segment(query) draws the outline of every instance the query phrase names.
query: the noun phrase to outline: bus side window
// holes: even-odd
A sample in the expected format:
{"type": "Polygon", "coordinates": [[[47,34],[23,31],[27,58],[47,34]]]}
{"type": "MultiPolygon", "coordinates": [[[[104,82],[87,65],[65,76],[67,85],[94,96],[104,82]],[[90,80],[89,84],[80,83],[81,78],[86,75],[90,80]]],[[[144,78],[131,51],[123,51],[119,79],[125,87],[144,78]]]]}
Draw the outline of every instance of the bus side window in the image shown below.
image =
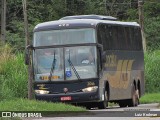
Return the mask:
{"type": "Polygon", "coordinates": [[[128,43],[129,38],[128,27],[124,27],[124,30],[125,40],[123,48],[125,50],[129,50],[130,47],[128,43]]]}
{"type": "Polygon", "coordinates": [[[104,50],[108,50],[112,49],[112,32],[111,31],[112,27],[109,25],[103,25],[103,24],[99,26],[98,33],[98,43],[103,45],[103,50],[106,51],[104,50]]]}
{"type": "Polygon", "coordinates": [[[113,49],[115,50],[119,50],[119,46],[118,41],[119,43],[118,34],[118,26],[113,26],[112,31],[112,36],[113,40],[112,38],[113,42],[113,49]]]}
{"type": "Polygon", "coordinates": [[[119,51],[120,50],[125,50],[127,48],[123,46],[126,46],[127,42],[126,44],[127,41],[125,41],[124,32],[124,27],[122,26],[118,26],[118,34],[117,32],[118,36],[118,41],[117,42],[119,51]]]}
{"type": "Polygon", "coordinates": [[[108,26],[106,25],[104,25],[103,40],[102,42],[103,44],[104,50],[107,50],[109,42],[108,44],[108,26]]]}
{"type": "Polygon", "coordinates": [[[103,36],[102,32],[103,30],[102,25],[100,25],[98,29],[98,43],[101,44],[102,44],[103,36]]]}
{"type": "Polygon", "coordinates": [[[133,37],[134,31],[133,27],[131,27],[130,26],[129,31],[128,35],[129,33],[129,38],[128,42],[130,47],[130,50],[136,50],[134,49],[138,46],[134,46],[134,41],[133,37]]]}
{"type": "Polygon", "coordinates": [[[135,45],[136,43],[136,50],[142,50],[143,46],[142,48],[142,41],[141,32],[140,28],[135,28],[134,31],[135,35],[134,36],[134,41],[136,41],[135,45]]]}
{"type": "Polygon", "coordinates": [[[106,42],[105,40],[106,44],[106,49],[108,50],[112,49],[112,37],[111,26],[110,25],[106,25],[105,30],[106,33],[105,34],[106,42]]]}

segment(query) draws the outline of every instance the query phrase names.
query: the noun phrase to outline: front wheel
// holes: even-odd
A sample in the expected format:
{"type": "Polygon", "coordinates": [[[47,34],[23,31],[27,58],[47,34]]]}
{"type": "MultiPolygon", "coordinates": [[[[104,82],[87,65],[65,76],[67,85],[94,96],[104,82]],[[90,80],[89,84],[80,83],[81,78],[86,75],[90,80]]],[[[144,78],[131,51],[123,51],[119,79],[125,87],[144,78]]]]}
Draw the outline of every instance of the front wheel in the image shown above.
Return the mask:
{"type": "Polygon", "coordinates": [[[104,101],[98,103],[98,108],[101,109],[106,109],[108,106],[108,93],[105,89],[104,94],[104,101]]]}

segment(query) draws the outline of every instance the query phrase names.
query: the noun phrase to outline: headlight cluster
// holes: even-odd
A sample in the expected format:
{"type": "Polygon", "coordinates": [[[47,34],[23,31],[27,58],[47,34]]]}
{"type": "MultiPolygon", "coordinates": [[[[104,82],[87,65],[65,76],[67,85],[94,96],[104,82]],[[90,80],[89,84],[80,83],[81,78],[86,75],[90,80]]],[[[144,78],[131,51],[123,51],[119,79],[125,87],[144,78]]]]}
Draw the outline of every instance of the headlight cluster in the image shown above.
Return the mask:
{"type": "Polygon", "coordinates": [[[93,87],[88,87],[81,90],[84,92],[93,92],[97,91],[98,87],[99,86],[91,86],[93,87]]]}
{"type": "Polygon", "coordinates": [[[35,93],[38,94],[49,94],[49,91],[45,90],[35,90],[35,93]]]}

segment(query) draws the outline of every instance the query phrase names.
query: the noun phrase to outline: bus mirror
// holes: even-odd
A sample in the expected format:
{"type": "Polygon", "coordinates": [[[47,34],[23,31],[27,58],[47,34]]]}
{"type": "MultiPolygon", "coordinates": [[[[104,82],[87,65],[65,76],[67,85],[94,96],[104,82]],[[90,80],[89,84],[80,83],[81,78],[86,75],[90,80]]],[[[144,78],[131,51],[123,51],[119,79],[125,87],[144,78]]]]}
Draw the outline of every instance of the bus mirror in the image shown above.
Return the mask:
{"type": "Polygon", "coordinates": [[[30,45],[28,45],[25,50],[25,64],[28,65],[29,65],[30,57],[30,49],[33,47],[30,45]]]}

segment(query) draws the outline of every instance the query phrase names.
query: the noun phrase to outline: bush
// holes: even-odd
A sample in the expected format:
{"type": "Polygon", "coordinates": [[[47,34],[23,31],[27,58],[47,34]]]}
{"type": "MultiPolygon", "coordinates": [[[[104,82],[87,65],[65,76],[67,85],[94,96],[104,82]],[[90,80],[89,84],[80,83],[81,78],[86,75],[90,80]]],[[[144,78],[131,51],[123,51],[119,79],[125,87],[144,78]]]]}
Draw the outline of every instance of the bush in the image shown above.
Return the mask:
{"type": "Polygon", "coordinates": [[[17,97],[21,98],[25,98],[27,94],[27,70],[25,65],[24,64],[24,58],[23,54],[19,53],[16,55],[15,56],[12,52],[12,49],[8,46],[10,45],[4,45],[6,46],[1,46],[0,53],[0,100],[6,99],[17,98],[17,97]]]}
{"type": "Polygon", "coordinates": [[[159,85],[160,73],[159,75],[160,71],[160,50],[152,52],[150,52],[146,53],[145,56],[145,74],[146,86],[145,86],[146,88],[146,92],[151,93],[155,92],[159,92],[160,90],[160,83],[159,85]]]}

